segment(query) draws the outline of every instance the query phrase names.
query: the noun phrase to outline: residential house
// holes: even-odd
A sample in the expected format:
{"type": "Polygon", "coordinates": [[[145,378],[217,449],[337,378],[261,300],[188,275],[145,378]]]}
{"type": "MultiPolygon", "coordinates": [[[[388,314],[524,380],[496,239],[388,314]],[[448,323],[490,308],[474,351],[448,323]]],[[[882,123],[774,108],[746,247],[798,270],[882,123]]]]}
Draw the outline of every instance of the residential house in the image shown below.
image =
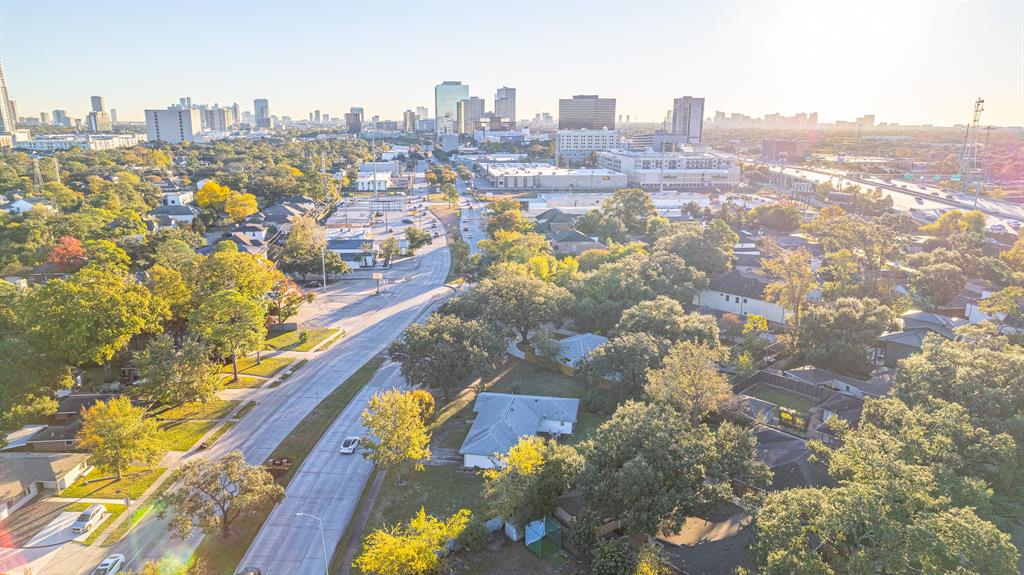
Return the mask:
{"type": "Polygon", "coordinates": [[[216,244],[223,242],[230,242],[235,244],[239,252],[254,254],[265,255],[268,246],[267,242],[252,237],[240,231],[236,231],[222,235],[216,243],[198,248],[196,252],[202,255],[209,255],[216,250],[216,244]]]}
{"type": "Polygon", "coordinates": [[[71,453],[0,453],[0,521],[8,517],[45,489],[59,491],[67,488],[78,479],[88,473],[91,468],[88,464],[88,455],[71,453]]]}
{"type": "Polygon", "coordinates": [[[588,356],[592,351],[605,344],[609,340],[605,337],[591,333],[583,333],[556,340],[560,347],[559,359],[560,365],[560,371],[569,375],[573,373],[580,362],[588,356]]]}
{"type": "Polygon", "coordinates": [[[883,357],[884,365],[890,368],[896,368],[900,360],[921,351],[925,337],[930,333],[934,333],[951,340],[955,339],[955,329],[966,324],[966,320],[950,318],[936,313],[914,310],[910,310],[902,315],[903,325],[903,330],[898,332],[890,332],[875,338],[883,357]]]}
{"type": "Polygon", "coordinates": [[[499,464],[495,454],[504,454],[524,436],[531,436],[540,433],[559,435],[573,433],[579,408],[579,399],[571,398],[482,392],[478,394],[473,408],[477,415],[466,438],[458,452],[464,456],[464,468],[496,468],[499,464]]]}
{"type": "Polygon", "coordinates": [[[710,279],[708,287],[697,294],[693,303],[700,307],[725,313],[731,313],[743,316],[753,314],[765,317],[768,322],[778,325],[784,324],[787,317],[787,311],[777,304],[767,301],[764,294],[765,288],[771,281],[764,273],[758,270],[746,271],[734,269],[718,275],[710,279]]]}
{"type": "Polygon", "coordinates": [[[866,380],[837,374],[828,370],[812,366],[803,366],[798,368],[790,369],[783,372],[786,376],[792,377],[808,383],[854,397],[860,398],[867,397],[877,398],[885,396],[891,393],[893,382],[890,378],[876,377],[866,380]]]}
{"type": "Polygon", "coordinates": [[[0,204],[0,211],[5,211],[12,214],[21,214],[26,213],[37,207],[52,212],[57,211],[50,201],[44,198],[31,197],[29,198],[20,198],[6,203],[0,204]]]}
{"type": "Polygon", "coordinates": [[[585,251],[593,249],[606,249],[607,246],[593,238],[589,237],[574,229],[556,234],[549,237],[552,247],[552,252],[556,255],[568,255],[577,256],[585,251]]]}
{"type": "Polygon", "coordinates": [[[355,269],[374,266],[379,256],[379,243],[371,239],[355,238],[333,238],[326,241],[327,250],[337,253],[350,268],[355,269]]]}
{"type": "Polygon", "coordinates": [[[535,217],[535,228],[537,232],[545,236],[552,235],[556,235],[573,230],[575,221],[578,219],[578,216],[571,215],[557,208],[551,208],[542,212],[535,217]]]}
{"type": "Polygon", "coordinates": [[[265,240],[268,232],[266,226],[256,222],[243,222],[235,227],[234,232],[242,234],[254,240],[263,241],[265,240]]]}
{"type": "Polygon", "coordinates": [[[858,426],[863,409],[863,399],[841,394],[836,394],[818,406],[820,412],[820,419],[824,422],[815,428],[819,438],[823,443],[834,446],[840,445],[841,441],[830,424],[830,419],[834,417],[849,422],[849,427],[854,428],[858,426]]]}
{"type": "Polygon", "coordinates": [[[164,215],[179,224],[191,224],[198,215],[200,210],[191,204],[183,204],[181,205],[162,205],[150,211],[149,214],[155,218],[159,218],[164,215]]]}

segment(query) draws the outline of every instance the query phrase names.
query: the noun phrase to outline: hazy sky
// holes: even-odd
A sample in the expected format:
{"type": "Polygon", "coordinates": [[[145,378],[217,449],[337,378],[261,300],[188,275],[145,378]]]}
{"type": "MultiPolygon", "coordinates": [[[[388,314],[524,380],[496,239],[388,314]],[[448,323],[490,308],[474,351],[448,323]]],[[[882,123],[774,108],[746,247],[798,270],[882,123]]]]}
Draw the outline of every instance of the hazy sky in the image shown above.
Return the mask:
{"type": "Polygon", "coordinates": [[[443,80],[461,80],[492,109],[494,90],[504,84],[518,89],[518,118],[545,111],[557,114],[557,98],[586,93],[618,98],[618,113],[650,121],[660,120],[677,95],[705,96],[707,116],[718,110],[753,114],[819,111],[822,122],[874,113],[881,122],[951,124],[969,121],[974,98],[985,98],[984,124],[1024,125],[1024,1],[997,2],[739,2],[363,2],[63,2],[0,0],[0,51],[10,92],[22,116],[60,108],[79,118],[88,110],[89,95],[99,94],[125,120],[142,120],[144,107],[165,107],[185,95],[200,103],[238,104],[251,111],[253,98],[269,98],[272,115],[303,117],[315,108],[336,116],[354,105],[391,120],[418,104],[433,109],[433,86],[443,80]]]}

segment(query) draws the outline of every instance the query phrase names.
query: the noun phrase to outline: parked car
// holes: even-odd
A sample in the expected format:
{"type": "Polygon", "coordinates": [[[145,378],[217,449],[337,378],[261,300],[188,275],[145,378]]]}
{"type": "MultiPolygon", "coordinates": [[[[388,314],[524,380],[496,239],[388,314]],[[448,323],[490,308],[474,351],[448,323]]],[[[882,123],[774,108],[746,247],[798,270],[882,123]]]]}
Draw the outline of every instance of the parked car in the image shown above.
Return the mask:
{"type": "Polygon", "coordinates": [[[342,454],[350,454],[354,453],[360,441],[359,437],[351,436],[344,439],[340,447],[339,452],[342,454]]]}
{"type": "Polygon", "coordinates": [[[93,504],[80,514],[73,524],[72,529],[72,533],[86,533],[101,524],[108,514],[104,505],[100,504],[93,504]]]}
{"type": "Polygon", "coordinates": [[[239,571],[237,575],[262,575],[262,571],[258,568],[252,567],[246,567],[239,571]]]}
{"type": "Polygon", "coordinates": [[[378,211],[373,214],[376,217],[383,217],[384,215],[385,214],[381,211],[378,211]]]}
{"type": "Polygon", "coordinates": [[[916,203],[921,204],[925,203],[924,202],[924,200],[922,198],[918,197],[916,198],[915,199],[916,203]]]}
{"type": "Polygon", "coordinates": [[[114,575],[118,573],[121,573],[126,563],[126,559],[124,555],[120,554],[112,554],[106,558],[92,571],[90,575],[114,575]]]}

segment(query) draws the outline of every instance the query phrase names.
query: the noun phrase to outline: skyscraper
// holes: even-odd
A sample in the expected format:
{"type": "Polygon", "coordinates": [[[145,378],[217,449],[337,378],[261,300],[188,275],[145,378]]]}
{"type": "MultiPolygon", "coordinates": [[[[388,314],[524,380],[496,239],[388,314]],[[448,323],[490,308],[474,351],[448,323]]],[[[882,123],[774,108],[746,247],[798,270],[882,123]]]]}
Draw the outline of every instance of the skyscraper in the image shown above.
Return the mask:
{"type": "Polygon", "coordinates": [[[111,122],[112,124],[116,124],[118,122],[117,115],[117,110],[115,109],[111,109],[109,113],[111,122]]]}
{"type": "Polygon", "coordinates": [[[233,119],[232,117],[232,125],[236,125],[241,122],[242,118],[241,117],[240,105],[236,102],[231,107],[233,119]]]}
{"type": "Polygon", "coordinates": [[[452,128],[457,120],[459,102],[469,97],[469,85],[464,85],[459,81],[445,81],[435,86],[435,99],[436,133],[441,134],[452,128]]]}
{"type": "Polygon", "coordinates": [[[456,123],[456,131],[460,134],[473,134],[480,120],[483,116],[485,111],[485,100],[478,97],[469,97],[458,102],[457,106],[456,123]]]}
{"type": "Polygon", "coordinates": [[[516,119],[516,88],[503,87],[498,89],[495,95],[494,106],[494,112],[496,117],[509,119],[510,126],[514,127],[516,119]]]}
{"type": "Polygon", "coordinates": [[[91,112],[102,112],[105,110],[103,96],[91,96],[91,112]]]}
{"type": "Polygon", "coordinates": [[[596,95],[575,95],[570,99],[559,99],[559,129],[579,130],[584,129],[590,130],[615,129],[615,114],[616,100],[612,98],[601,98],[596,95]]]}
{"type": "Polygon", "coordinates": [[[50,114],[46,112],[40,112],[40,123],[46,125],[52,124],[51,123],[50,114]]]}
{"type": "Polygon", "coordinates": [[[316,125],[321,123],[321,114],[320,110],[315,110],[313,114],[313,121],[316,125]]]}
{"type": "Polygon", "coordinates": [[[183,109],[179,107],[162,110],[154,109],[145,110],[148,140],[153,141],[161,141],[171,144],[178,144],[184,141],[194,142],[201,129],[200,110],[191,108],[183,109]]]}
{"type": "Polygon", "coordinates": [[[112,130],[112,122],[110,116],[104,111],[93,111],[88,113],[86,118],[88,131],[93,132],[104,132],[112,130]]]}
{"type": "Polygon", "coordinates": [[[55,109],[52,113],[52,117],[54,125],[70,127],[70,121],[65,110],[55,109]]]}
{"type": "Polygon", "coordinates": [[[10,133],[15,130],[17,119],[16,112],[13,101],[10,99],[2,66],[0,64],[0,133],[10,133]]]}
{"type": "Polygon", "coordinates": [[[403,131],[408,133],[415,132],[416,128],[416,124],[417,116],[412,110],[406,110],[403,114],[403,131]]]}
{"type": "Polygon", "coordinates": [[[417,120],[421,120],[429,117],[429,112],[427,107],[421,106],[417,106],[416,111],[417,120]]]}
{"type": "Polygon", "coordinates": [[[704,104],[704,98],[696,98],[687,96],[674,99],[672,118],[672,134],[685,137],[685,144],[700,144],[702,140],[702,131],[704,104]]]}
{"type": "Polygon", "coordinates": [[[269,109],[269,104],[267,99],[254,99],[254,112],[255,124],[257,128],[271,128],[271,121],[269,109]]]}

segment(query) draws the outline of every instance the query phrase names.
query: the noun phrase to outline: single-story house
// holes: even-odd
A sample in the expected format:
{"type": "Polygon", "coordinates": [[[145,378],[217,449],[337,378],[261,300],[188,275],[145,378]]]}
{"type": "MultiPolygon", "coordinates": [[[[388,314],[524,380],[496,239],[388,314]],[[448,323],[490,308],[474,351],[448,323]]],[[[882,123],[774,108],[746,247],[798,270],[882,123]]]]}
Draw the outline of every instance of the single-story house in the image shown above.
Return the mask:
{"type": "Polygon", "coordinates": [[[0,520],[5,519],[38,494],[44,489],[59,491],[68,487],[90,470],[87,454],[65,453],[0,453],[0,520]]]}
{"type": "Polygon", "coordinates": [[[178,188],[176,189],[163,189],[162,194],[162,205],[166,206],[191,204],[194,199],[194,192],[190,189],[178,188]]]}
{"type": "Polygon", "coordinates": [[[557,255],[570,255],[577,256],[585,251],[593,249],[606,249],[607,246],[593,238],[587,236],[575,229],[572,229],[564,232],[551,235],[550,238],[553,253],[557,255]]]}
{"type": "Polygon", "coordinates": [[[559,360],[564,367],[568,368],[569,375],[574,371],[578,364],[589,355],[592,351],[605,344],[608,340],[607,338],[599,335],[588,332],[567,337],[557,341],[560,347],[559,360]]]}
{"type": "Polygon", "coordinates": [[[20,198],[6,203],[0,204],[0,210],[15,214],[22,214],[27,212],[38,206],[43,209],[53,212],[56,211],[54,207],[50,201],[44,198],[31,197],[29,198],[20,198]]]}
{"type": "Polygon", "coordinates": [[[251,239],[261,241],[261,242],[266,240],[267,232],[267,227],[257,222],[244,222],[235,227],[234,232],[243,234],[251,239]]]}
{"type": "Polygon", "coordinates": [[[159,206],[151,211],[149,214],[155,217],[166,216],[174,220],[178,223],[184,223],[191,224],[198,215],[199,210],[190,204],[182,205],[165,205],[159,206]]]}
{"type": "Polygon", "coordinates": [[[345,263],[351,268],[356,269],[364,267],[371,267],[375,265],[379,254],[379,244],[371,239],[351,238],[328,239],[326,245],[328,250],[338,254],[345,263]]]}
{"type": "Polygon", "coordinates": [[[853,377],[841,375],[824,369],[812,366],[803,366],[783,371],[785,375],[850,396],[860,398],[867,396],[876,398],[888,395],[892,388],[893,381],[887,378],[873,378],[869,380],[864,380],[853,377]]]}
{"type": "Polygon", "coordinates": [[[543,235],[557,235],[574,229],[574,224],[578,216],[571,215],[557,208],[550,208],[538,214],[535,218],[535,228],[537,232],[543,235]]]}
{"type": "Polygon", "coordinates": [[[482,392],[478,394],[473,408],[477,415],[466,438],[458,452],[464,456],[464,468],[495,468],[498,464],[495,454],[505,454],[517,443],[520,437],[543,433],[557,435],[573,433],[579,408],[579,399],[571,398],[482,392]]]}
{"type": "Polygon", "coordinates": [[[65,422],[78,418],[82,410],[89,408],[99,402],[106,402],[114,398],[114,394],[73,393],[60,398],[58,402],[58,408],[53,417],[57,422],[65,422]]]}
{"type": "Polygon", "coordinates": [[[78,435],[82,427],[82,420],[78,417],[65,422],[46,426],[26,440],[25,447],[34,452],[67,452],[77,449],[79,444],[78,435]]]}
{"type": "Polygon", "coordinates": [[[708,287],[697,294],[693,303],[698,306],[720,312],[737,314],[741,316],[752,314],[763,316],[771,323],[779,325],[784,324],[787,317],[787,311],[779,305],[765,300],[764,290],[771,281],[766,274],[757,270],[749,271],[734,269],[718,275],[710,279],[708,287]]]}
{"type": "Polygon", "coordinates": [[[835,446],[841,444],[839,439],[829,424],[829,419],[833,417],[847,421],[852,429],[859,425],[864,403],[862,399],[841,394],[837,394],[818,406],[821,411],[821,419],[823,423],[816,428],[820,439],[823,443],[835,446]]]}
{"type": "Polygon", "coordinates": [[[930,333],[935,333],[951,340],[956,338],[955,329],[967,323],[966,320],[950,318],[939,314],[916,310],[910,310],[902,315],[903,327],[902,331],[883,334],[876,338],[876,342],[883,354],[885,367],[896,368],[900,360],[921,351],[925,337],[930,333]]]}

